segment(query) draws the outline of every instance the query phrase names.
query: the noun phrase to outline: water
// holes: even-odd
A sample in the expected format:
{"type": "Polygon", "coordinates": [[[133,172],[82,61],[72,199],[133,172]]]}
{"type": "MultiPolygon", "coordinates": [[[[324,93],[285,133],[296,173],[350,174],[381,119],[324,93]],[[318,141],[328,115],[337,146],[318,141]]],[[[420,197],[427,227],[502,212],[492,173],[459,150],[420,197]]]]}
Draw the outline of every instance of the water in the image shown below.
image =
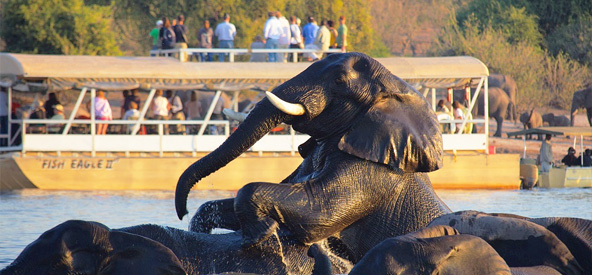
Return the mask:
{"type": "MultiPolygon", "coordinates": [[[[146,223],[151,223],[186,229],[188,224],[188,216],[182,221],[177,220],[174,205],[174,192],[170,191],[48,191],[32,189],[18,191],[4,192],[0,195],[0,269],[10,264],[27,245],[39,237],[41,233],[69,219],[77,219],[98,221],[112,228],[116,228],[146,223]]],[[[592,219],[592,188],[584,189],[542,189],[530,191],[524,190],[506,190],[502,191],[480,190],[436,190],[440,197],[454,211],[470,209],[486,212],[509,213],[532,217],[566,216],[592,219]]],[[[189,195],[188,208],[192,213],[204,202],[208,200],[232,197],[235,193],[220,191],[194,191],[189,195]]]]}

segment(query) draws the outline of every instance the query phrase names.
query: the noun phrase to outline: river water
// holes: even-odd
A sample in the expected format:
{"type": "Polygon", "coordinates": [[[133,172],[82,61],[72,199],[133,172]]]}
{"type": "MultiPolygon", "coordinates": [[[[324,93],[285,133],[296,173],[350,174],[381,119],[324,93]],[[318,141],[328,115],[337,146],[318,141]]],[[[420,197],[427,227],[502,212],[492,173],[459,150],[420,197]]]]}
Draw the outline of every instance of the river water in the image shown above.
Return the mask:
{"type": "MultiPolygon", "coordinates": [[[[98,221],[112,228],[116,228],[146,223],[151,223],[186,229],[188,224],[188,216],[182,221],[177,220],[174,205],[174,191],[48,191],[33,189],[25,190],[4,192],[0,193],[0,269],[10,264],[27,245],[39,237],[41,233],[69,219],[76,219],[98,221]]],[[[437,190],[438,196],[454,211],[471,209],[486,212],[509,213],[532,217],[566,216],[592,219],[592,188],[567,188],[563,189],[507,190],[500,191],[484,190],[437,190]]],[[[202,191],[194,190],[189,194],[188,205],[189,212],[193,212],[204,202],[208,200],[232,197],[235,192],[215,191],[202,191]]]]}

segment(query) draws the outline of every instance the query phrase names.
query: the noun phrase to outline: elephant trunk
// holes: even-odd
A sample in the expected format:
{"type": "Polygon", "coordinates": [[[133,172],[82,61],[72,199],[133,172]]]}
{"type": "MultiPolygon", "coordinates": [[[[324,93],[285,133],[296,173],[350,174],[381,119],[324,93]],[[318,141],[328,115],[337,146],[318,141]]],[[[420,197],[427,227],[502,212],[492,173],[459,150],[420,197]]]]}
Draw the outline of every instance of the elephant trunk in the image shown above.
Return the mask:
{"type": "Polygon", "coordinates": [[[246,151],[272,129],[287,119],[289,116],[280,111],[272,105],[268,99],[263,99],[257,106],[237,129],[225,142],[212,152],[195,162],[183,172],[178,181],[175,196],[175,205],[177,214],[180,220],[188,213],[186,205],[188,195],[191,189],[198,181],[223,167],[246,151]]]}

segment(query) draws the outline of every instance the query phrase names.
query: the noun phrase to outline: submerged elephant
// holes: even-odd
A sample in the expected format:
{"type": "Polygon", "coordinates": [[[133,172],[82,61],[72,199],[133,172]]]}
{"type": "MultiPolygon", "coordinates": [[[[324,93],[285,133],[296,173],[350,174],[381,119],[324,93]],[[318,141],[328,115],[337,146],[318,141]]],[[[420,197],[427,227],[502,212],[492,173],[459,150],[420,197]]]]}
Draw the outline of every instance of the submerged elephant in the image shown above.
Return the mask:
{"type": "Polygon", "coordinates": [[[561,115],[556,115],[552,113],[549,113],[542,115],[543,126],[546,122],[549,126],[553,127],[557,127],[570,126],[570,120],[567,116],[561,115]]]}
{"type": "MultiPolygon", "coordinates": [[[[510,99],[506,93],[500,88],[496,87],[489,87],[488,92],[489,116],[495,119],[497,123],[497,129],[493,136],[501,137],[503,122],[506,117],[510,103],[510,99]]],[[[484,93],[480,93],[478,99],[478,115],[484,115],[484,93]]]]}
{"type": "Polygon", "coordinates": [[[179,179],[175,197],[177,213],[180,219],[187,213],[186,200],[190,189],[196,182],[219,169],[243,153],[278,124],[284,122],[292,125],[295,130],[312,136],[298,148],[304,160],[296,170],[279,184],[260,182],[249,183],[238,191],[236,198],[209,202],[200,207],[191,222],[192,230],[205,233],[216,227],[234,230],[241,229],[245,248],[269,237],[279,227],[286,228],[296,240],[306,245],[330,237],[343,248],[344,257],[355,262],[375,245],[386,238],[412,232],[423,227],[434,218],[450,211],[436,195],[425,172],[436,170],[441,166],[442,142],[438,122],[425,99],[408,84],[394,76],[379,63],[364,54],[350,53],[330,56],[314,64],[297,76],[276,88],[251,111],[243,123],[219,148],[190,166],[179,179]],[[371,229],[373,234],[366,234],[371,229]]]}
{"type": "Polygon", "coordinates": [[[583,89],[575,92],[573,96],[572,101],[570,116],[570,120],[571,126],[574,126],[574,119],[577,112],[579,108],[585,108],[587,113],[587,120],[590,126],[592,126],[592,87],[588,87],[590,88],[583,89]]]}
{"type": "MultiPolygon", "coordinates": [[[[574,218],[540,218],[534,219],[508,214],[489,214],[473,211],[461,211],[444,215],[435,219],[424,229],[405,235],[387,239],[372,249],[353,267],[350,274],[508,274],[589,274],[592,269],[591,255],[592,221],[574,218]]],[[[320,246],[312,245],[308,255],[315,258],[313,275],[334,274],[331,266],[330,253],[320,246]]]]}

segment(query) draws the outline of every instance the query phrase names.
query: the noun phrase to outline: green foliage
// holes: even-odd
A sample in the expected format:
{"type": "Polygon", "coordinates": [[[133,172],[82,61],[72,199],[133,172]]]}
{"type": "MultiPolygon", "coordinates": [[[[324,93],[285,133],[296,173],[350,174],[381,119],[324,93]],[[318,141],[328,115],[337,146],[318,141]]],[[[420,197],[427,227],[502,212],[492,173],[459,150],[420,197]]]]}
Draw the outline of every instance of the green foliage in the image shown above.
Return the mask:
{"type": "Polygon", "coordinates": [[[557,28],[552,34],[548,36],[547,41],[549,51],[554,55],[557,55],[563,52],[573,59],[574,59],[584,64],[592,65],[592,16],[588,14],[579,17],[568,24],[557,28]]]}
{"type": "Polygon", "coordinates": [[[4,4],[1,34],[6,44],[6,50],[10,52],[19,52],[49,54],[78,54],[101,55],[115,55],[120,54],[112,32],[109,7],[85,6],[82,0],[7,0],[4,4]]]}
{"type": "Polygon", "coordinates": [[[560,53],[556,57],[550,56],[546,56],[543,65],[545,73],[543,77],[544,90],[549,91],[550,95],[549,105],[562,109],[569,109],[570,108],[574,92],[588,86],[592,78],[592,73],[589,68],[571,59],[564,54],[560,53]]]}
{"type": "Polygon", "coordinates": [[[460,10],[457,17],[460,26],[464,26],[466,22],[482,31],[487,28],[491,28],[495,30],[500,30],[508,41],[513,44],[524,42],[534,46],[540,46],[543,41],[543,37],[538,28],[537,16],[527,12],[527,4],[523,1],[495,0],[476,0],[471,2],[466,8],[460,10]]]}

